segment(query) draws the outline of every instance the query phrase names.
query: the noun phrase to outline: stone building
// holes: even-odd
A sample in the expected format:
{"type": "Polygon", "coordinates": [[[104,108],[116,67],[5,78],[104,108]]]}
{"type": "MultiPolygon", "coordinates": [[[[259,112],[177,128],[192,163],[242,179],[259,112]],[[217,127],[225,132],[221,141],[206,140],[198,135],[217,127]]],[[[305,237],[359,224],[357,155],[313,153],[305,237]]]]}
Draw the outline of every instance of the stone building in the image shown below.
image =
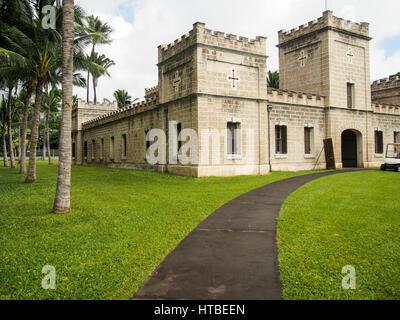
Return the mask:
{"type": "Polygon", "coordinates": [[[119,111],[116,104],[111,105],[84,103],[81,99],[73,112],[73,162],[77,164],[146,169],[198,177],[266,174],[272,170],[297,170],[324,169],[330,161],[337,167],[372,167],[382,164],[385,144],[399,141],[400,123],[399,79],[376,82],[372,85],[372,103],[371,98],[369,43],[369,24],[351,22],[334,16],[330,10],[317,19],[290,31],[279,31],[280,89],[267,88],[266,74],[267,70],[266,37],[258,37],[254,40],[207,29],[203,23],[195,23],[191,31],[173,43],[158,47],[158,86],[145,90],[145,100],[119,111]],[[151,152],[158,161],[149,161],[151,152]]]}

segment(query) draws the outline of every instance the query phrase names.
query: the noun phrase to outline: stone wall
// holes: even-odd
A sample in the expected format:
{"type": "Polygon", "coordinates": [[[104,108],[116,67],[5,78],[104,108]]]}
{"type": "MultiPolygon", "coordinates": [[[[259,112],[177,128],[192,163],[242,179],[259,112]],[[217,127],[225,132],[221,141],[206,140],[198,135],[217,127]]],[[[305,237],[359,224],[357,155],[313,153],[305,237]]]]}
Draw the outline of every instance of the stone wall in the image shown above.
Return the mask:
{"type": "MultiPolygon", "coordinates": [[[[78,103],[78,107],[73,110],[73,140],[79,150],[74,161],[78,164],[145,169],[196,177],[268,174],[270,170],[301,170],[324,169],[326,165],[322,141],[327,138],[333,138],[336,167],[342,167],[342,133],[349,129],[357,135],[357,167],[379,166],[383,160],[383,154],[375,154],[375,130],[383,131],[384,145],[394,141],[394,132],[400,132],[400,107],[383,104],[372,104],[369,81],[369,25],[365,23],[357,24],[333,16],[328,10],[321,18],[297,29],[279,32],[279,42],[281,69],[281,90],[266,88],[266,38],[258,37],[254,40],[207,29],[203,23],[195,23],[191,31],[173,43],[158,47],[158,85],[145,91],[145,100],[118,111],[116,103],[110,105],[78,103]],[[161,129],[166,135],[166,163],[151,165],[146,160],[146,133],[152,129],[161,129]],[[179,162],[175,153],[177,147],[174,133],[179,123],[182,130],[192,129],[198,139],[192,152],[196,155],[187,163],[179,162]],[[287,153],[276,153],[275,125],[287,127],[287,153]],[[238,152],[233,154],[228,153],[228,123],[238,128],[238,152]],[[355,108],[347,109],[347,82],[355,84],[355,108]],[[305,128],[311,132],[309,154],[305,149],[305,128]],[[127,136],[126,156],[123,156],[122,135],[127,136]],[[85,141],[87,142],[87,158],[83,157],[85,141]],[[114,137],[114,147],[111,151],[111,137],[114,137]],[[304,66],[300,57],[306,57],[304,66]]],[[[373,84],[373,91],[391,89],[390,85],[378,83],[373,84]]]]}
{"type": "Polygon", "coordinates": [[[318,21],[313,21],[290,31],[283,30],[279,31],[280,74],[280,88],[294,91],[311,93],[325,96],[326,105],[338,107],[347,108],[347,83],[354,83],[354,104],[353,108],[365,110],[370,109],[370,85],[369,54],[369,23],[355,23],[333,16],[332,11],[326,11],[318,21]]]}
{"type": "Polygon", "coordinates": [[[372,99],[372,103],[377,104],[384,104],[395,105],[400,106],[400,78],[398,76],[391,78],[387,78],[375,81],[373,83],[371,86],[372,99]]]}
{"type": "Polygon", "coordinates": [[[326,167],[325,156],[323,152],[323,141],[326,136],[325,116],[324,97],[320,96],[303,94],[273,89],[269,89],[269,102],[272,107],[269,124],[270,138],[270,152],[272,170],[294,171],[305,170],[322,169],[326,167]],[[287,154],[276,154],[276,142],[275,125],[287,126],[287,154]],[[305,154],[305,138],[304,129],[306,126],[312,130],[311,143],[311,153],[305,154]]]}

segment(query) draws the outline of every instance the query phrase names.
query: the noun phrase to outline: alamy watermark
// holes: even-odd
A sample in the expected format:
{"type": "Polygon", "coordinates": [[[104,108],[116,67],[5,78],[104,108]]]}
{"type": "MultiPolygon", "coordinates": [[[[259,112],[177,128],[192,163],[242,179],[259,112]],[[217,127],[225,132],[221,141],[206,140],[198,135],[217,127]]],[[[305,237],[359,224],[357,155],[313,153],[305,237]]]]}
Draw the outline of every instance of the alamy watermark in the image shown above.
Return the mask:
{"type": "Polygon", "coordinates": [[[42,28],[45,29],[53,29],[53,31],[56,27],[56,9],[54,6],[50,5],[47,5],[42,8],[42,14],[44,15],[42,19],[42,28]]]}
{"type": "Polygon", "coordinates": [[[46,275],[43,277],[42,282],[41,284],[43,289],[48,290],[55,290],[56,288],[56,271],[55,267],[50,265],[47,265],[42,268],[42,273],[46,275]]]}
{"type": "Polygon", "coordinates": [[[342,288],[345,290],[355,290],[356,288],[356,271],[355,267],[351,266],[352,265],[347,265],[342,268],[342,274],[347,274],[343,277],[342,284],[342,288]]]}
{"type": "Polygon", "coordinates": [[[250,128],[243,130],[239,128],[233,130],[225,129],[202,129],[198,132],[189,128],[177,131],[177,122],[171,121],[169,125],[169,129],[167,133],[161,129],[152,129],[147,131],[146,138],[149,147],[146,150],[146,160],[148,164],[155,165],[173,164],[192,165],[202,164],[203,165],[217,165],[255,163],[258,150],[256,146],[257,130],[250,128]]]}

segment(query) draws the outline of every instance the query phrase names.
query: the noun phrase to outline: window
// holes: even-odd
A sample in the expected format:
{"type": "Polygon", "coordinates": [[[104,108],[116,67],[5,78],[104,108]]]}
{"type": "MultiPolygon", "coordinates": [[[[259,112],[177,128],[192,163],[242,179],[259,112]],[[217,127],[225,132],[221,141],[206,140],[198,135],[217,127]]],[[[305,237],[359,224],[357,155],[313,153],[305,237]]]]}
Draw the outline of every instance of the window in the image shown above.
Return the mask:
{"type": "Polygon", "coordinates": [[[126,158],[127,154],[127,139],[126,134],[123,134],[122,137],[122,157],[125,158],[126,158]]]}
{"type": "Polygon", "coordinates": [[[178,154],[182,146],[182,141],[180,141],[179,136],[182,130],[182,125],[179,121],[176,126],[177,138],[178,139],[177,143],[178,149],[178,154]]]}
{"type": "Polygon", "coordinates": [[[151,143],[148,139],[147,141],[147,134],[148,134],[150,130],[149,129],[145,129],[145,134],[146,148],[145,152],[146,154],[151,145],[151,143]]]}
{"type": "Polygon", "coordinates": [[[72,143],[72,158],[75,159],[76,157],[76,144],[74,140],[72,143]]]}
{"type": "Polygon", "coordinates": [[[313,146],[312,148],[313,140],[313,128],[311,127],[305,127],[304,130],[305,151],[306,156],[307,155],[309,155],[313,154],[313,146]]]}
{"type": "Polygon", "coordinates": [[[95,148],[96,150],[95,140],[92,140],[92,159],[95,159],[95,148]]]}
{"type": "Polygon", "coordinates": [[[180,141],[179,136],[181,133],[182,129],[182,125],[180,121],[174,121],[171,121],[171,128],[170,126],[172,143],[171,145],[172,151],[171,149],[173,161],[178,161],[179,159],[180,150],[182,146],[182,142],[180,141]]]}
{"type": "Polygon", "coordinates": [[[400,143],[400,131],[395,131],[394,134],[394,143],[400,143]]]}
{"type": "Polygon", "coordinates": [[[84,154],[85,160],[87,158],[88,154],[88,143],[86,140],[84,143],[84,154]]]}
{"type": "Polygon", "coordinates": [[[347,83],[347,107],[349,108],[353,108],[354,106],[354,84],[352,83],[347,83]]]}
{"type": "Polygon", "coordinates": [[[375,133],[375,153],[378,154],[383,154],[383,132],[378,130],[376,130],[375,133]]]}
{"type": "Polygon", "coordinates": [[[277,125],[275,127],[275,138],[276,150],[276,154],[287,154],[287,126],[283,126],[277,125]]]}
{"type": "Polygon", "coordinates": [[[103,159],[104,159],[104,138],[101,138],[100,154],[100,158],[103,159]]]}
{"type": "Polygon", "coordinates": [[[240,127],[240,123],[238,122],[228,122],[227,125],[227,135],[228,133],[227,140],[227,154],[230,155],[239,155],[239,141],[240,127]]]}
{"type": "Polygon", "coordinates": [[[114,138],[113,135],[110,139],[110,159],[114,159],[114,138]]]}

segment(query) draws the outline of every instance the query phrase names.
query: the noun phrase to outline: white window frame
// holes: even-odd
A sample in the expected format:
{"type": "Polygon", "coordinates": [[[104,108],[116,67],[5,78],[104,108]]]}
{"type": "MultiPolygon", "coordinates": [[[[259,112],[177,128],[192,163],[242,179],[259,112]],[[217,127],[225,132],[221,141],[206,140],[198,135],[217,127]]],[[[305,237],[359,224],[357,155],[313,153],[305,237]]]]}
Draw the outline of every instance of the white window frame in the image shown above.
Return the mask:
{"type": "Polygon", "coordinates": [[[229,160],[242,160],[242,121],[240,118],[232,117],[228,117],[226,120],[226,126],[227,128],[229,122],[238,126],[238,128],[234,130],[236,135],[235,139],[237,145],[236,146],[236,153],[233,153],[229,154],[227,149],[228,145],[228,128],[227,131],[225,147],[226,159],[229,160]]]}

